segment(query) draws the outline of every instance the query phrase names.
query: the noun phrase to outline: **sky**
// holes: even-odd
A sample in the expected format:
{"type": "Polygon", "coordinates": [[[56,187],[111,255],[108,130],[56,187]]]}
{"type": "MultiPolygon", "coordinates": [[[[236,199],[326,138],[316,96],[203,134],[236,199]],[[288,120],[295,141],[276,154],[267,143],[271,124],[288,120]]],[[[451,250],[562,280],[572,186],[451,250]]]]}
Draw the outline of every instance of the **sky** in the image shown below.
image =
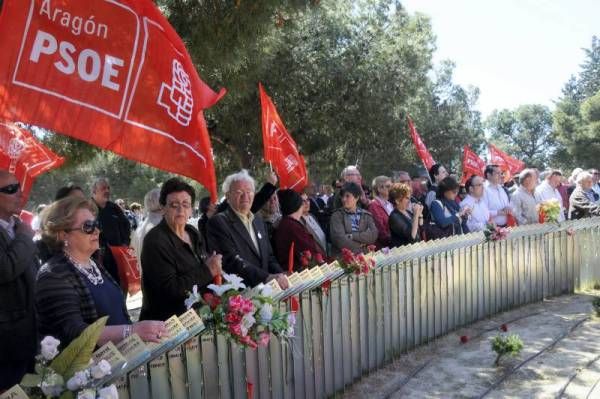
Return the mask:
{"type": "Polygon", "coordinates": [[[409,13],[419,12],[429,16],[436,36],[437,51],[434,55],[434,62],[449,59],[456,63],[454,81],[464,87],[472,85],[480,89],[478,108],[485,119],[494,109],[513,109],[522,104],[544,104],[553,109],[553,102],[560,97],[562,88],[570,76],[577,73],[585,57],[582,48],[590,48],[593,35],[600,36],[600,1],[595,0],[400,0],[409,13]]]}

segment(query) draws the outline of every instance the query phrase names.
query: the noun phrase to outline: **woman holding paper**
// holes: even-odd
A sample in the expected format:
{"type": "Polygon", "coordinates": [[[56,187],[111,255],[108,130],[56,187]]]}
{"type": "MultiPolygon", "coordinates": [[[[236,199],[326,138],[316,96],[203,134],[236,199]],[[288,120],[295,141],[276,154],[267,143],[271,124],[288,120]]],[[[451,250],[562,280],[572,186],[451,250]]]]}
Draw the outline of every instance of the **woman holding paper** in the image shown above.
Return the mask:
{"type": "Polygon", "coordinates": [[[40,336],[51,335],[60,340],[63,347],[67,345],[89,325],[101,317],[108,316],[107,324],[98,341],[99,346],[109,341],[118,342],[133,333],[138,334],[144,341],[159,342],[161,337],[167,333],[163,321],[146,321],[132,324],[126,309],[124,299],[120,288],[99,262],[95,261],[92,256],[99,249],[99,235],[100,231],[96,218],[97,208],[89,199],[76,197],[67,197],[52,204],[42,212],[42,239],[57,253],[41,267],[37,277],[35,298],[40,336]]]}
{"type": "Polygon", "coordinates": [[[168,179],[162,186],[159,201],[164,211],[163,220],[149,232],[144,239],[141,256],[143,302],[140,316],[140,320],[154,319],[165,320],[174,315],[180,315],[186,311],[185,300],[196,284],[201,293],[213,281],[214,277],[221,274],[221,255],[206,256],[201,236],[197,229],[187,223],[191,215],[195,197],[194,189],[179,178],[168,179]]]}

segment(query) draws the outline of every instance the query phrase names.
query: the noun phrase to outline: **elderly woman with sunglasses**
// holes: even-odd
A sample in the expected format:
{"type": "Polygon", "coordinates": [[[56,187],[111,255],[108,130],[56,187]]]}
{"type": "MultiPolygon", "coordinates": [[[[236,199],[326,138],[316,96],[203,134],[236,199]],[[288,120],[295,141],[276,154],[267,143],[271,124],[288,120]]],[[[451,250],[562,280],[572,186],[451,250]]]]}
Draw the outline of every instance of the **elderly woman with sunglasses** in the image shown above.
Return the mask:
{"type": "Polygon", "coordinates": [[[100,264],[93,259],[93,255],[99,248],[99,230],[95,215],[97,211],[96,206],[89,200],[77,197],[67,197],[52,204],[42,212],[43,239],[58,251],[38,272],[35,297],[40,335],[51,335],[60,340],[63,347],[79,335],[87,326],[103,316],[108,316],[107,324],[98,341],[99,346],[109,341],[118,342],[133,333],[138,334],[144,341],[159,342],[161,337],[167,332],[163,321],[146,321],[132,324],[126,309],[124,298],[118,285],[100,264]]]}

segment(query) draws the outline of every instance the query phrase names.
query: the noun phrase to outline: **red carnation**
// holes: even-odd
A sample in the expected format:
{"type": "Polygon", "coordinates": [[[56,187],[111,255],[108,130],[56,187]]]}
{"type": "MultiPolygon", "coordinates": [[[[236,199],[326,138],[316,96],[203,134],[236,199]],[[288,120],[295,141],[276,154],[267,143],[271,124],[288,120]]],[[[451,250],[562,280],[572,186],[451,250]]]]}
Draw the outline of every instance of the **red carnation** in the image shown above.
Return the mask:
{"type": "Polygon", "coordinates": [[[460,340],[462,344],[466,344],[469,340],[469,337],[465,335],[464,335],[460,337],[460,340]]]}
{"type": "Polygon", "coordinates": [[[503,332],[507,332],[508,330],[508,328],[506,324],[502,324],[500,327],[500,328],[503,332]]]}
{"type": "Polygon", "coordinates": [[[316,253],[315,256],[315,261],[319,264],[321,264],[325,262],[323,257],[320,253],[316,253]]]}
{"type": "Polygon", "coordinates": [[[219,297],[211,293],[205,293],[203,296],[204,301],[208,304],[211,309],[212,310],[213,310],[222,303],[219,297]]]}
{"type": "Polygon", "coordinates": [[[310,251],[311,250],[306,250],[302,252],[301,255],[302,258],[307,258],[305,259],[310,260],[312,259],[312,255],[310,251]]]}
{"type": "Polygon", "coordinates": [[[227,323],[233,324],[237,324],[241,322],[242,318],[237,312],[230,312],[226,314],[225,318],[224,318],[227,323]]]}
{"type": "Polygon", "coordinates": [[[308,267],[310,264],[310,260],[303,256],[301,258],[301,266],[304,268],[308,267]]]}

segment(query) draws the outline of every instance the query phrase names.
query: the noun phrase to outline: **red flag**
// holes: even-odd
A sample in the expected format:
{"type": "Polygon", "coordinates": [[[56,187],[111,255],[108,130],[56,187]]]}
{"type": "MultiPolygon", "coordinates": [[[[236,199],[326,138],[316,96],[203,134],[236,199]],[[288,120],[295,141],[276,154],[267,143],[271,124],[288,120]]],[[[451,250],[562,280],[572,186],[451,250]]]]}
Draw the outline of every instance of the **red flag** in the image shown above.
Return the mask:
{"type": "Polygon", "coordinates": [[[141,278],[137,258],[133,249],[126,246],[109,246],[111,252],[116,262],[121,286],[132,295],[140,291],[141,287],[141,278]]]}
{"type": "Polygon", "coordinates": [[[418,155],[422,161],[428,171],[435,163],[435,162],[421,138],[416,129],[410,117],[407,117],[410,134],[418,155]]]}
{"type": "Polygon", "coordinates": [[[490,160],[491,164],[498,165],[503,171],[507,171],[511,174],[506,178],[510,179],[511,176],[525,169],[525,163],[508,155],[493,145],[489,143],[490,160]]]}
{"type": "Polygon", "coordinates": [[[294,251],[295,243],[293,240],[292,242],[289,249],[288,260],[288,271],[291,275],[293,273],[294,269],[294,251]]]}
{"type": "Polygon", "coordinates": [[[462,172],[461,185],[464,185],[469,178],[473,175],[484,176],[484,171],[486,164],[475,152],[471,150],[469,146],[465,145],[463,149],[463,155],[462,172]]]}
{"type": "Polygon", "coordinates": [[[304,158],[299,153],[295,142],[285,127],[271,99],[266,93],[261,83],[259,83],[259,89],[262,114],[262,127],[264,151],[264,159],[272,164],[273,168],[279,177],[280,187],[283,189],[292,189],[300,193],[308,183],[308,178],[304,158]]]}
{"type": "Polygon", "coordinates": [[[5,122],[0,122],[0,168],[15,174],[21,185],[23,203],[26,202],[33,184],[38,175],[59,167],[64,163],[64,158],[58,156],[37,140],[29,131],[14,124],[5,122]]]}
{"type": "Polygon", "coordinates": [[[195,179],[204,185],[216,200],[216,183],[210,142],[202,110],[216,103],[225,93],[225,89],[216,94],[199,77],[182,41],[151,0],[123,0],[119,1],[93,0],[5,0],[0,18],[0,53],[4,57],[0,69],[0,115],[7,119],[38,125],[111,151],[130,159],[195,179]]]}

